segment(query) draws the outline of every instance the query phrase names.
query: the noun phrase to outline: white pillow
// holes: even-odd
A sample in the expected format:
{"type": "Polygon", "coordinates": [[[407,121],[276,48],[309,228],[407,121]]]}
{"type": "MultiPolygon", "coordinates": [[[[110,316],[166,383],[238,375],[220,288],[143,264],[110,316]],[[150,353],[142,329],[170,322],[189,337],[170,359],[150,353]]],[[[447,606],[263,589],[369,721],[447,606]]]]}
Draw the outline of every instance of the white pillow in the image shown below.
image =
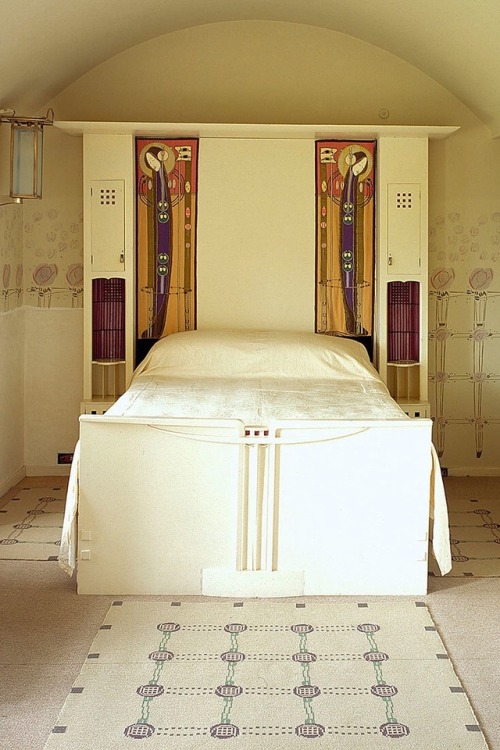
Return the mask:
{"type": "Polygon", "coordinates": [[[355,340],[304,332],[241,330],[197,330],[168,335],[156,343],[134,373],[134,378],[143,373],[152,374],[156,377],[217,378],[247,378],[354,379],[380,379],[363,345],[355,340]]]}

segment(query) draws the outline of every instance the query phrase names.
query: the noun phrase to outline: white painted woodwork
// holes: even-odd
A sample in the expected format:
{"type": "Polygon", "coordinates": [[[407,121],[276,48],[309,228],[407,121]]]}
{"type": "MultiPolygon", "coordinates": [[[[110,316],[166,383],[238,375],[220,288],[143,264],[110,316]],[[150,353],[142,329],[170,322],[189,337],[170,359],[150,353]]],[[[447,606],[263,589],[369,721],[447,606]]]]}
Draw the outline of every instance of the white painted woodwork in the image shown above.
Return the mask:
{"type": "Polygon", "coordinates": [[[445,138],[457,129],[452,127],[292,125],[60,122],[55,125],[70,134],[83,135],[84,141],[85,368],[83,402],[102,401],[113,403],[117,377],[120,392],[129,381],[134,365],[135,225],[134,136],[200,137],[197,242],[197,323],[199,328],[227,327],[314,330],[314,140],[328,138],[377,138],[375,362],[386,384],[402,384],[402,405],[409,414],[428,414],[427,359],[427,155],[428,138],[445,138]],[[91,363],[91,279],[97,276],[120,276],[126,279],[126,358],[116,377],[107,376],[106,394],[98,390],[104,373],[91,363]],[[420,362],[409,371],[394,372],[395,365],[387,365],[387,282],[391,280],[417,280],[420,285],[420,362]],[[107,230],[104,218],[92,226],[93,184],[124,185],[124,224],[115,212],[107,230]]]}
{"type": "Polygon", "coordinates": [[[260,596],[426,594],[427,588],[431,420],[420,420],[284,423],[271,425],[269,438],[245,436],[245,425],[237,420],[179,420],[81,416],[78,590],[80,594],[168,594],[260,596]]]}
{"type": "Polygon", "coordinates": [[[410,416],[420,415],[429,416],[428,389],[428,179],[428,138],[411,136],[398,138],[382,136],[377,141],[377,219],[376,223],[377,249],[376,261],[375,364],[391,393],[410,416]],[[388,322],[387,305],[387,284],[392,281],[418,281],[420,290],[419,361],[415,364],[388,364],[387,357],[388,322]]]}
{"type": "Polygon", "coordinates": [[[134,368],[135,330],[135,247],[134,140],[131,134],[112,135],[88,133],[83,136],[84,140],[83,159],[84,253],[84,390],[81,411],[88,414],[108,407],[127,387],[134,368]],[[97,278],[109,278],[113,277],[125,279],[125,361],[115,363],[93,363],[92,358],[92,279],[97,278]]]}
{"type": "Polygon", "coordinates": [[[125,203],[124,180],[90,180],[91,197],[90,248],[91,270],[93,274],[99,274],[120,273],[125,271],[125,203]]]}

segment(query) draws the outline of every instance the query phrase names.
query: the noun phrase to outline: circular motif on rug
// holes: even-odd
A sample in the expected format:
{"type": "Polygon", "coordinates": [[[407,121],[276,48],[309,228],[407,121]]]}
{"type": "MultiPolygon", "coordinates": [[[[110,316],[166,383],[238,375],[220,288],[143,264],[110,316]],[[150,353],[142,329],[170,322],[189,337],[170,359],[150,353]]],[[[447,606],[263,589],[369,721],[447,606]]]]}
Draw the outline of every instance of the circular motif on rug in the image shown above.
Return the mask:
{"type": "Polygon", "coordinates": [[[368,623],[364,623],[357,626],[357,630],[364,633],[371,633],[376,632],[380,630],[380,626],[379,626],[375,624],[368,623]]]}
{"type": "Polygon", "coordinates": [[[323,736],[325,729],[322,725],[315,723],[309,723],[307,724],[303,724],[296,727],[295,731],[298,736],[306,738],[317,738],[323,736]]]}
{"type": "Polygon", "coordinates": [[[311,663],[316,661],[317,657],[314,653],[308,652],[299,652],[292,655],[292,660],[299,663],[311,663]]]}
{"type": "Polygon", "coordinates": [[[380,731],[383,736],[391,738],[397,738],[401,737],[408,736],[410,732],[409,726],[396,722],[390,722],[380,726],[380,731]]]}
{"type": "Polygon", "coordinates": [[[220,697],[226,698],[227,697],[237,697],[243,693],[243,687],[229,684],[225,684],[223,685],[219,685],[215,690],[215,694],[220,697]]]}
{"type": "Polygon", "coordinates": [[[310,685],[301,685],[293,688],[294,694],[301,698],[313,698],[318,696],[322,693],[318,686],[310,685]]]}
{"type": "Polygon", "coordinates": [[[298,624],[296,625],[292,625],[291,628],[292,632],[299,634],[306,634],[314,631],[314,627],[308,624],[298,624]]]}
{"type": "Polygon", "coordinates": [[[245,658],[245,654],[235,651],[228,651],[230,652],[225,652],[221,654],[221,659],[226,662],[230,663],[239,662],[243,661],[245,658]]]}
{"type": "Polygon", "coordinates": [[[220,739],[224,739],[237,737],[239,734],[239,728],[235,725],[229,723],[227,724],[218,724],[214,725],[210,728],[210,732],[211,736],[220,739]]]}
{"type": "Polygon", "coordinates": [[[398,691],[396,687],[392,685],[380,684],[371,687],[371,693],[377,696],[384,698],[388,697],[392,697],[397,694],[398,691]]]}
{"type": "Polygon", "coordinates": [[[163,632],[176,632],[181,629],[180,628],[180,624],[171,622],[164,622],[166,623],[161,623],[157,625],[157,629],[163,632]]]}
{"type": "Polygon", "coordinates": [[[382,652],[372,651],[374,652],[368,652],[363,655],[366,661],[373,662],[381,662],[386,661],[390,658],[388,655],[382,652]]]}
{"type": "Polygon", "coordinates": [[[148,659],[156,661],[168,661],[173,659],[174,655],[172,652],[159,650],[160,651],[155,651],[150,653],[148,659]]]}
{"type": "Polygon", "coordinates": [[[136,692],[141,696],[151,698],[159,696],[164,693],[164,689],[162,685],[156,684],[145,684],[147,685],[142,685],[138,688],[136,692]]]}
{"type": "Polygon", "coordinates": [[[153,735],[155,731],[155,727],[147,723],[136,723],[126,727],[124,731],[124,736],[139,739],[149,738],[153,735]]]}
{"type": "Polygon", "coordinates": [[[227,624],[224,628],[225,631],[231,633],[239,633],[243,632],[247,630],[247,626],[243,624],[239,623],[229,623],[231,624],[227,624]]]}

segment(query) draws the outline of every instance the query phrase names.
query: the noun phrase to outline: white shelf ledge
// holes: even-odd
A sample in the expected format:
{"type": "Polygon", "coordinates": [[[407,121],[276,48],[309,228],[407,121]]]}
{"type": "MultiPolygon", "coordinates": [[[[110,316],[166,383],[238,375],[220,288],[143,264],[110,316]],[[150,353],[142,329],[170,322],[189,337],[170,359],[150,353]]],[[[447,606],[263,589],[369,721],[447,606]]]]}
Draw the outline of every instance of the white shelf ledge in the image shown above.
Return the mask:
{"type": "Polygon", "coordinates": [[[213,123],[178,123],[132,122],[55,121],[54,126],[71,135],[77,136],[87,134],[177,137],[260,139],[339,139],[343,138],[356,139],[376,139],[382,137],[418,137],[434,139],[443,139],[460,129],[455,126],[437,126],[417,125],[413,126],[397,125],[275,124],[213,123]]]}

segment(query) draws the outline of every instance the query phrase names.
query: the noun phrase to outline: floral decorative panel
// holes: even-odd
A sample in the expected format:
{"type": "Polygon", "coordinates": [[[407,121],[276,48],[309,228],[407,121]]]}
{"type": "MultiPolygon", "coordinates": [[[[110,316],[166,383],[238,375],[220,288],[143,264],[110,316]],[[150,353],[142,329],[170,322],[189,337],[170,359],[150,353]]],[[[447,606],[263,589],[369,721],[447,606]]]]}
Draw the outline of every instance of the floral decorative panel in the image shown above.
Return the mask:
{"type": "Polygon", "coordinates": [[[374,229],[375,141],[334,141],[316,142],[316,234],[317,238],[316,259],[316,331],[320,333],[342,335],[355,337],[371,335],[373,327],[374,265],[374,229]]]}
{"type": "Polygon", "coordinates": [[[194,329],[196,325],[196,246],[197,170],[198,141],[194,139],[157,139],[137,138],[136,143],[137,194],[137,339],[153,341],[174,332],[194,329]]]}

